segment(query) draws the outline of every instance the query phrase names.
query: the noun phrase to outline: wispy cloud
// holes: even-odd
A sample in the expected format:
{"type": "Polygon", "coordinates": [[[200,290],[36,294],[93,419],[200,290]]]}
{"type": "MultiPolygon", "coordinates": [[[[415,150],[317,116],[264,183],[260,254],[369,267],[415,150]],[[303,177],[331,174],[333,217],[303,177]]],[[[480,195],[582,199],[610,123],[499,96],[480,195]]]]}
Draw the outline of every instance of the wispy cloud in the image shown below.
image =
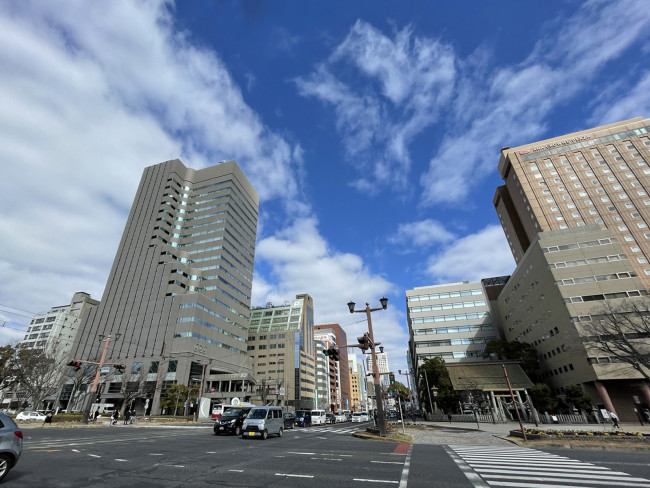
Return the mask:
{"type": "MultiPolygon", "coordinates": [[[[4,303],[37,312],[68,303],[74,292],[84,290],[100,298],[143,167],[178,157],[192,167],[203,167],[224,159],[237,159],[265,202],[273,198],[286,203],[286,211],[302,214],[308,209],[299,197],[297,176],[301,171],[301,151],[264,126],[257,114],[244,102],[240,90],[215,52],[191,44],[183,33],[175,30],[167,1],[97,3],[42,2],[23,0],[0,3],[0,101],[3,107],[0,117],[0,160],[4,161],[2,183],[3,203],[12,210],[1,214],[0,225],[8,231],[0,241],[0,267],[3,276],[0,291],[4,303]]],[[[9,314],[0,313],[0,321],[13,320],[9,314]]]]}
{"type": "Polygon", "coordinates": [[[390,184],[399,189],[404,188],[411,163],[409,144],[439,117],[440,108],[451,96],[455,75],[454,56],[451,48],[437,40],[414,36],[411,27],[406,27],[390,38],[366,22],[359,20],[354,24],[345,40],[337,47],[328,59],[316,67],[311,74],[295,79],[300,94],[317,98],[334,107],[337,118],[337,129],[342,138],[349,162],[358,166],[361,175],[354,184],[360,189],[369,192],[377,191],[390,184]],[[362,90],[352,88],[352,83],[343,79],[350,66],[356,69],[351,76],[355,77],[355,86],[363,86],[362,90]]]}
{"type": "Polygon", "coordinates": [[[650,114],[650,71],[646,71],[637,76],[632,79],[637,82],[629,84],[631,79],[627,78],[620,83],[614,85],[608,90],[594,100],[593,107],[593,114],[590,120],[591,124],[596,125],[612,123],[629,118],[634,115],[644,117],[650,114]]]}
{"type": "MultiPolygon", "coordinates": [[[[534,50],[520,65],[500,68],[491,73],[482,72],[480,78],[468,73],[452,112],[460,117],[468,110],[474,114],[469,127],[463,126],[462,132],[450,127],[421,179],[423,189],[422,204],[426,206],[445,201],[457,201],[467,197],[470,191],[482,177],[493,171],[500,146],[527,142],[543,135],[547,116],[562,103],[592,82],[597,73],[627,50],[647,42],[650,32],[650,12],[644,0],[631,0],[621,3],[594,0],[586,2],[572,17],[559,19],[548,26],[544,38],[538,42],[534,50]],[[472,97],[467,96],[468,89],[472,93],[472,97]]],[[[626,119],[622,109],[615,114],[626,119]]]]}

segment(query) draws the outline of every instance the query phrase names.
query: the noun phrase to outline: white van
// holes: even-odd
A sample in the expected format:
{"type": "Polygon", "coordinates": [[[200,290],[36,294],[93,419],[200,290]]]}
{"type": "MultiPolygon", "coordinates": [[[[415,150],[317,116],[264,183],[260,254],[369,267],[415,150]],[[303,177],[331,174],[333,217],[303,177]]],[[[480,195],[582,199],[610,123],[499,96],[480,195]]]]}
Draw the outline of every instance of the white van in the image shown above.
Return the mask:
{"type": "Polygon", "coordinates": [[[274,434],[282,438],[284,427],[284,419],[281,407],[264,406],[251,409],[243,423],[242,428],[242,438],[253,437],[261,437],[264,441],[270,435],[274,434]]]}
{"type": "Polygon", "coordinates": [[[326,421],[326,414],[325,410],[317,409],[311,411],[311,419],[312,425],[325,425],[326,421]]]}

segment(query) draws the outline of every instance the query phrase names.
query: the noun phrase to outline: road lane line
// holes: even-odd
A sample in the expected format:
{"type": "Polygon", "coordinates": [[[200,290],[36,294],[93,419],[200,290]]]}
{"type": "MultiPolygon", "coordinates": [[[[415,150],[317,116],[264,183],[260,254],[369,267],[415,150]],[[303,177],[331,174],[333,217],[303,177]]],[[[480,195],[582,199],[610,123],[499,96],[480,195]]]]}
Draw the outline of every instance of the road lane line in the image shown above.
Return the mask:
{"type": "Polygon", "coordinates": [[[412,451],[412,445],[409,446],[406,457],[404,461],[404,466],[400,480],[399,488],[407,488],[407,482],[410,469],[410,459],[412,451]]]}
{"type": "Polygon", "coordinates": [[[443,446],[443,448],[475,488],[489,488],[490,484],[484,482],[480,476],[472,470],[472,468],[458,455],[448,446],[443,446]]]}
{"type": "Polygon", "coordinates": [[[290,477],[309,478],[314,478],[314,476],[312,475],[305,475],[293,474],[279,473],[275,473],[276,476],[290,477]]]}
{"type": "Polygon", "coordinates": [[[356,478],[352,480],[354,481],[367,482],[382,483],[397,484],[401,483],[398,481],[386,480],[366,479],[356,479],[356,478]]]}
{"type": "Polygon", "coordinates": [[[99,455],[92,454],[88,454],[88,456],[96,458],[101,458],[101,456],[99,455]]]}
{"type": "Polygon", "coordinates": [[[116,458],[115,461],[120,462],[129,462],[127,461],[129,460],[125,459],[116,458]]]}
{"type": "Polygon", "coordinates": [[[317,453],[313,452],[297,452],[287,451],[287,454],[307,455],[314,455],[317,453]]]}
{"type": "Polygon", "coordinates": [[[245,471],[242,469],[231,469],[228,471],[233,472],[238,472],[240,473],[245,471]]]}
{"type": "Polygon", "coordinates": [[[389,464],[397,464],[402,465],[405,463],[401,462],[385,461],[371,461],[371,463],[389,464]]]}

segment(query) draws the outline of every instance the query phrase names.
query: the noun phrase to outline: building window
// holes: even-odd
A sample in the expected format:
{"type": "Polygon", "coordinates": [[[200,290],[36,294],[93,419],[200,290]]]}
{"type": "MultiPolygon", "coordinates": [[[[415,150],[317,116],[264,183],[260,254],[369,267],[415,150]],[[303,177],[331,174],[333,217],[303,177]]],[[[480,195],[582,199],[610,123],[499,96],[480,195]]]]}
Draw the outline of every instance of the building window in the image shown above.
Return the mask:
{"type": "Polygon", "coordinates": [[[170,360],[168,364],[167,371],[169,373],[175,373],[177,370],[177,360],[170,360]]]}

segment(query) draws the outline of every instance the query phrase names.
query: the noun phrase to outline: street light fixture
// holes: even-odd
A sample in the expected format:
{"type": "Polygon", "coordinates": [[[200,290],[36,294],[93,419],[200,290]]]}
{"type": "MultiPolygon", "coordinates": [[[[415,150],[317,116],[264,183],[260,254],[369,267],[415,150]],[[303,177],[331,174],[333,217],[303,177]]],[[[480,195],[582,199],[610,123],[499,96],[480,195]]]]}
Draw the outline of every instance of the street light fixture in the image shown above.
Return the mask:
{"type": "Polygon", "coordinates": [[[370,340],[371,357],[373,362],[372,369],[372,373],[374,384],[374,389],[377,411],[377,420],[380,437],[386,437],[386,430],[382,391],[380,387],[380,375],[377,362],[376,346],[372,327],[371,312],[387,309],[388,300],[385,296],[380,299],[381,308],[371,308],[367,302],[365,309],[355,310],[355,302],[351,301],[347,303],[350,313],[365,313],[367,318],[368,326],[368,332],[370,340]]]}

